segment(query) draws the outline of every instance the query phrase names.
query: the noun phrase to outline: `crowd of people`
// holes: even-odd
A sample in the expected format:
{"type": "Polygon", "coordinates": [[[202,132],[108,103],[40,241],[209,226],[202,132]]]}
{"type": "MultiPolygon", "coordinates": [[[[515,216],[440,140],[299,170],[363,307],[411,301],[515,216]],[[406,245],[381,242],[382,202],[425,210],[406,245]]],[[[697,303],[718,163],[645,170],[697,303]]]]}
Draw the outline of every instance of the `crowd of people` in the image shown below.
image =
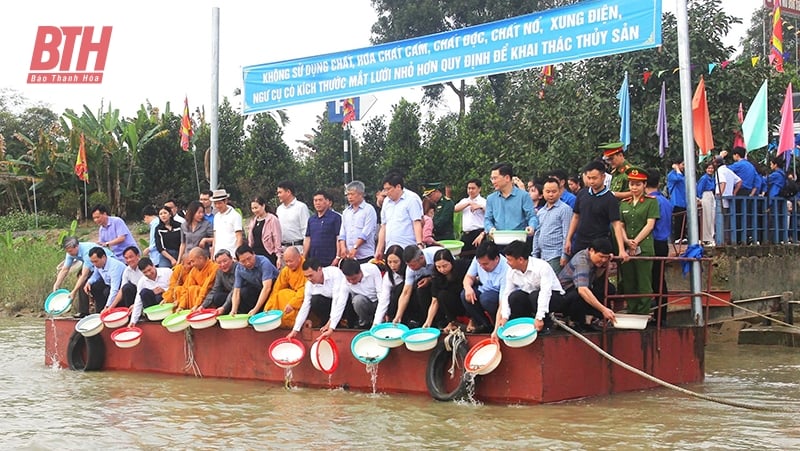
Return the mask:
{"type": "MultiPolygon", "coordinates": [[[[462,328],[469,333],[495,333],[509,319],[532,316],[539,331],[550,331],[553,312],[564,316],[578,331],[594,330],[615,319],[615,309],[606,300],[606,294],[624,293],[627,312],[650,316],[658,300],[652,293],[667,293],[660,261],[635,257],[668,256],[670,242],[685,242],[684,228],[672,216],[686,209],[684,165],[676,160],[662,190],[658,172],[629,165],[620,143],[602,146],[602,156],[588,163],[576,178],[559,169],[524,183],[505,162],[492,165],[490,176],[493,192],[483,197],[480,179],[468,180],[463,198],[456,202],[446,195],[448,190],[442,183],[428,183],[420,195],[408,188],[401,173],[389,172],[371,204],[362,181],[346,184],[347,205],[341,213],[334,210],[332,197],[322,189],[312,195],[312,210],[295,196],[296,189],[292,181],[281,181],[275,189],[280,205],[274,210],[262,196],[250,200],[251,217],[244,223],[241,212],[232,206],[226,189],[204,191],[182,211],[174,200],[143,209],[143,218],[150,228],[148,243],[139,247],[125,223],[102,205],[92,207],[92,218],[99,227],[98,242],[81,242],[72,236],[63,241],[66,257],[54,282],[54,291],[62,285],[73,265],[82,265],[70,297],[76,300],[76,317],[120,306],[132,307],[131,326],[142,320],[142,309],[161,303],[173,303],[175,309],[216,309],[218,314],[249,314],[275,309],[283,311],[282,324],[291,338],[309,323],[327,337],[339,327],[364,329],[389,321],[413,327],[462,328]],[[500,244],[494,241],[496,231],[521,231],[528,240],[500,244]],[[617,286],[607,283],[605,273],[613,256],[619,260],[617,286]],[[456,239],[464,243],[459,256],[439,243],[456,239]],[[461,220],[457,231],[453,217],[458,213],[461,220]]],[[[771,175],[760,185],[741,148],[732,150],[736,163],[725,167],[720,157],[712,161],[697,186],[698,201],[710,212],[719,195],[741,192],[776,195],[783,186],[780,177],[771,175]]],[[[783,172],[773,161],[773,175],[783,172]]],[[[664,310],[655,317],[665,321],[664,310]]]]}

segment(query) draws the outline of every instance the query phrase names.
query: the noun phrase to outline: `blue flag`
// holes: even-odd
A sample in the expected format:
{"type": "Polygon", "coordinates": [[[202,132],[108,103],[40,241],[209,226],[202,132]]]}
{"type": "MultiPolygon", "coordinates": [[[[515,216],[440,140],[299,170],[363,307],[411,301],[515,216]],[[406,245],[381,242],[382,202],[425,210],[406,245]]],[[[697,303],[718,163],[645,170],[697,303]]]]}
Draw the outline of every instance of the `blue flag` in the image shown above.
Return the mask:
{"type": "Polygon", "coordinates": [[[628,146],[630,143],[630,98],[628,84],[628,75],[626,71],[622,85],[617,95],[617,99],[619,100],[619,108],[618,112],[621,119],[620,130],[620,140],[623,144],[623,150],[626,151],[628,146]]]}

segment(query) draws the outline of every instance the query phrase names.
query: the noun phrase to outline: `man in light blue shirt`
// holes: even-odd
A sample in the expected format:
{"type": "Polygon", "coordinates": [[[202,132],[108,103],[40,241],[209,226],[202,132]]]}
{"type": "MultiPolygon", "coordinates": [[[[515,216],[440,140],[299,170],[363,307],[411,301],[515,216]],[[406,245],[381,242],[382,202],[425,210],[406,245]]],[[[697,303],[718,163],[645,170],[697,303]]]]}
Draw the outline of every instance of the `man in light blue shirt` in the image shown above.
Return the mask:
{"type": "MultiPolygon", "coordinates": [[[[63,246],[66,252],[65,259],[61,265],[53,286],[53,292],[59,289],[70,271],[72,266],[78,263],[82,265],[75,285],[69,296],[72,300],[78,298],[77,312],[74,316],[77,318],[81,318],[87,315],[89,311],[89,301],[88,297],[81,289],[94,271],[94,267],[89,257],[89,251],[95,247],[99,247],[98,243],[90,242],[81,242],[75,237],[66,237],[63,242],[63,246]]],[[[113,258],[113,254],[110,249],[104,248],[106,255],[113,258]]]]}
{"type": "Polygon", "coordinates": [[[120,289],[122,280],[126,265],[115,258],[109,258],[104,249],[98,246],[93,248],[89,252],[89,257],[95,269],[92,275],[84,286],[84,290],[88,295],[90,292],[95,302],[95,311],[99,313],[109,307],[116,297],[117,293],[120,289]]]}
{"type": "Polygon", "coordinates": [[[396,173],[391,173],[383,179],[383,189],[386,194],[381,211],[381,226],[379,231],[375,257],[380,260],[383,258],[383,252],[389,247],[396,244],[404,247],[410,245],[424,246],[422,238],[422,201],[417,194],[405,188],[403,177],[396,173]]]}
{"type": "Polygon", "coordinates": [[[487,197],[487,203],[484,224],[485,233],[490,233],[494,230],[525,230],[530,236],[538,226],[538,219],[535,213],[533,203],[529,195],[521,189],[515,186],[512,180],[513,167],[506,163],[500,163],[492,166],[491,179],[495,191],[487,197]]]}
{"type": "Polygon", "coordinates": [[[476,333],[489,333],[492,329],[492,321],[496,317],[499,301],[499,296],[505,281],[508,265],[505,257],[500,254],[498,246],[488,240],[481,243],[476,250],[476,254],[463,280],[463,290],[461,294],[462,303],[470,319],[470,324],[467,328],[467,332],[476,333]]]}
{"type": "Polygon", "coordinates": [[[568,261],[568,257],[564,252],[564,246],[572,217],[573,209],[559,199],[561,189],[558,180],[550,177],[543,185],[543,196],[546,202],[538,211],[539,227],[534,231],[532,255],[546,261],[557,274],[568,261]]]}
{"type": "Polygon", "coordinates": [[[350,205],[342,212],[342,222],[338,237],[339,251],[339,257],[355,259],[360,263],[366,263],[374,256],[377,224],[377,217],[374,207],[364,200],[365,186],[361,181],[356,180],[347,184],[347,198],[350,205]]]}

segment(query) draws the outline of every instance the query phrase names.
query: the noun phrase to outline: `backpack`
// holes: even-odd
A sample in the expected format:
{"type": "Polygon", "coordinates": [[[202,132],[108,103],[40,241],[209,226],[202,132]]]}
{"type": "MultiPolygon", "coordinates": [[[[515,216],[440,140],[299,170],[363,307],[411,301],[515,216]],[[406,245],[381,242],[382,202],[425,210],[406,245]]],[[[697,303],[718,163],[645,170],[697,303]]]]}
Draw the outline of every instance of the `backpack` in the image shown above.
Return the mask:
{"type": "Polygon", "coordinates": [[[795,197],[799,191],[797,182],[794,180],[789,178],[785,174],[785,182],[783,187],[778,194],[779,196],[787,199],[791,199],[795,197]]]}

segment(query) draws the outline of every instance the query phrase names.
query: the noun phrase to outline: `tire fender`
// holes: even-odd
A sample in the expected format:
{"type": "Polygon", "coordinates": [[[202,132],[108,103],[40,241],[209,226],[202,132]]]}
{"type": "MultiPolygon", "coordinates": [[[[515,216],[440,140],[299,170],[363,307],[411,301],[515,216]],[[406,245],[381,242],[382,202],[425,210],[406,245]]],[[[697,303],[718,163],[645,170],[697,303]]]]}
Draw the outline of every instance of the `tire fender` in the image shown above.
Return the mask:
{"type": "Polygon", "coordinates": [[[446,378],[450,377],[448,371],[452,363],[452,351],[448,351],[443,340],[435,347],[430,356],[426,370],[426,383],[428,391],[433,398],[439,401],[451,401],[461,399],[465,397],[467,393],[467,380],[464,362],[468,350],[467,342],[460,342],[456,350],[458,360],[455,377],[459,378],[458,386],[452,392],[447,392],[445,386],[446,378]]]}
{"type": "Polygon", "coordinates": [[[102,338],[100,334],[89,337],[85,337],[76,330],[70,337],[67,349],[67,360],[70,369],[80,371],[95,371],[99,370],[103,367],[105,358],[105,346],[102,338]]]}

